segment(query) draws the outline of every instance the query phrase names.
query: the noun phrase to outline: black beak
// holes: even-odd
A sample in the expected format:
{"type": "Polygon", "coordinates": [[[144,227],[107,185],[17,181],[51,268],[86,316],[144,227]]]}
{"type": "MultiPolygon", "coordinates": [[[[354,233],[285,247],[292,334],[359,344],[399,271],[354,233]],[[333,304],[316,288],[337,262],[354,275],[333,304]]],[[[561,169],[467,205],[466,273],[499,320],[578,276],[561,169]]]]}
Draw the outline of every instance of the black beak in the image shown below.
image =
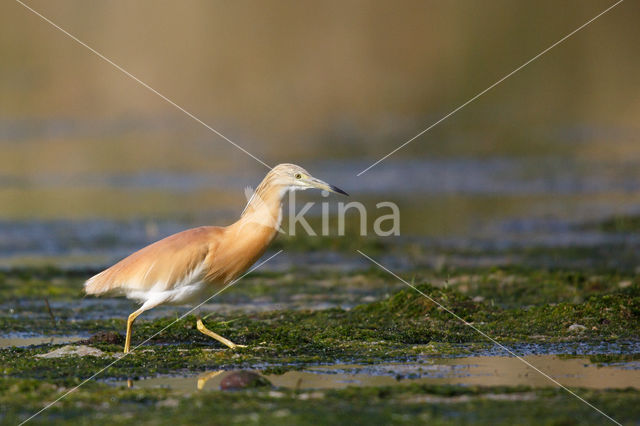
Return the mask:
{"type": "Polygon", "coordinates": [[[329,185],[332,191],[337,193],[342,194],[346,196],[349,196],[349,194],[343,190],[333,185],[329,185]]]}

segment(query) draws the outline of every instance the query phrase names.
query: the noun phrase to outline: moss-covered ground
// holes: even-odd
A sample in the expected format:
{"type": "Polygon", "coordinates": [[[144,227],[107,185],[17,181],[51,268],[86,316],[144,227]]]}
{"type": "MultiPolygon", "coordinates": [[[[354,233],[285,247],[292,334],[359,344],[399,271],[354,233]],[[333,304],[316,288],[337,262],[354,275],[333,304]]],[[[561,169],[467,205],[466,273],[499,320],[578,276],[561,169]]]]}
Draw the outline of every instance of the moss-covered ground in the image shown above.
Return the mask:
{"type": "MultiPolygon", "coordinates": [[[[220,311],[210,304],[205,321],[210,328],[247,348],[228,350],[195,330],[195,315],[176,320],[186,310],[162,311],[160,316],[141,317],[134,325],[133,346],[149,338],[143,346],[121,359],[122,344],[117,338],[88,340],[82,343],[103,351],[103,356],[36,357],[64,345],[47,345],[0,348],[0,422],[18,423],[104,367],[99,376],[34,419],[38,423],[119,424],[154,424],[245,423],[353,424],[429,422],[435,424],[466,423],[489,424],[537,423],[564,424],[602,423],[606,418],[561,389],[492,386],[412,385],[311,391],[272,388],[235,391],[204,391],[191,394],[177,393],[170,389],[125,389],[108,383],[112,380],[224,369],[252,368],[273,374],[312,365],[350,362],[363,364],[491,352],[495,346],[434,303],[380,269],[365,267],[344,272],[301,269],[255,273],[212,302],[230,305],[265,304],[265,309],[220,311]]],[[[417,267],[399,272],[417,288],[499,342],[528,353],[562,347],[566,357],[582,353],[586,345],[614,344],[615,351],[591,356],[595,364],[637,360],[640,341],[640,285],[633,270],[596,264],[590,268],[560,267],[550,268],[524,263],[518,265],[417,267]]],[[[95,271],[48,268],[5,269],[0,276],[0,327],[4,335],[91,335],[101,332],[124,333],[126,314],[135,306],[126,302],[104,301],[105,305],[82,297],[81,282],[95,271]]],[[[580,395],[624,424],[637,422],[640,416],[638,389],[614,390],[579,389],[580,395]]],[[[408,248],[405,254],[417,258],[424,254],[408,248]]],[[[557,253],[541,252],[535,255],[553,258],[557,253]]],[[[568,250],[567,257],[589,255],[568,250]]]]}
{"type": "MultiPolygon", "coordinates": [[[[231,424],[403,424],[427,423],[432,424],[604,424],[607,419],[583,403],[559,389],[532,390],[524,387],[474,387],[413,385],[305,392],[289,390],[260,389],[229,392],[210,391],[178,396],[167,389],[124,389],[98,383],[89,383],[32,420],[34,424],[66,423],[95,424],[231,424]]],[[[36,413],[45,402],[53,400],[68,389],[37,380],[5,379],[0,380],[0,405],[3,409],[3,420],[8,424],[24,420],[26,414],[36,413]]],[[[629,424],[638,421],[638,392],[632,390],[610,391],[578,390],[582,396],[606,412],[612,413],[618,421],[629,424]]]]}

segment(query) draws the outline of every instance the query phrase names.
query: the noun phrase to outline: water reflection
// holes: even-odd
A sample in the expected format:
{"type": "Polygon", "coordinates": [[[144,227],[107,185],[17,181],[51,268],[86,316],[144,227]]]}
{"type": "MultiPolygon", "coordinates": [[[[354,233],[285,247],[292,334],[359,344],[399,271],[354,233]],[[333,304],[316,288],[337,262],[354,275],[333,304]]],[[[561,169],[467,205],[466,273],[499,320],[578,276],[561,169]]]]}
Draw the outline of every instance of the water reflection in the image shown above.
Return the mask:
{"type": "MultiPolygon", "coordinates": [[[[195,375],[164,377],[155,377],[134,381],[132,386],[145,388],[164,387],[183,393],[188,393],[194,390],[226,390],[253,387],[257,384],[270,384],[278,388],[301,390],[326,389],[338,389],[350,386],[364,387],[375,386],[395,386],[409,383],[495,386],[513,386],[524,385],[536,388],[556,386],[548,380],[516,358],[497,356],[482,356],[462,358],[436,359],[412,363],[385,363],[370,365],[347,364],[311,367],[278,375],[274,374],[263,374],[259,371],[250,370],[217,370],[195,375]],[[234,387],[228,383],[241,383],[234,387]],[[259,377],[264,381],[258,382],[259,377]]],[[[583,357],[567,358],[554,355],[532,355],[524,358],[565,386],[598,389],[621,389],[632,387],[640,389],[640,370],[634,362],[613,363],[609,365],[598,365],[583,357]]]]}

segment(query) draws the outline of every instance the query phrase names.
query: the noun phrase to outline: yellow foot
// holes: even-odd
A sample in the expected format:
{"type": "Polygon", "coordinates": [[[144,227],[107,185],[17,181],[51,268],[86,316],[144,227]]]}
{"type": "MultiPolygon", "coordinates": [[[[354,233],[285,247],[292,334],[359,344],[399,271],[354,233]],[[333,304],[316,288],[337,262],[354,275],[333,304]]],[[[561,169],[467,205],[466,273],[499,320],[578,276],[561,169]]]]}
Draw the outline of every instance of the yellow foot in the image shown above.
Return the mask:
{"type": "Polygon", "coordinates": [[[206,328],[203,323],[201,319],[197,319],[197,329],[202,333],[222,343],[231,349],[247,347],[244,345],[238,345],[206,328]]]}

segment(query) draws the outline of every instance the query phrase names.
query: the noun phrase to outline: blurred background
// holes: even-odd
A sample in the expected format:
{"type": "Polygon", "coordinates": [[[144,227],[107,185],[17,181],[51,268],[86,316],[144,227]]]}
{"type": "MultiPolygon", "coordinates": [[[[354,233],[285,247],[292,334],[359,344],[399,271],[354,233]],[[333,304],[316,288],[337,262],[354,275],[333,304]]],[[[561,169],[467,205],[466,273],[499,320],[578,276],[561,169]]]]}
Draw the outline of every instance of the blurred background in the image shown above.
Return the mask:
{"type": "MultiPolygon", "coordinates": [[[[613,1],[577,0],[523,2],[487,0],[373,2],[369,1],[113,1],[105,2],[29,0],[29,5],[270,165],[291,161],[352,193],[352,198],[370,205],[369,230],[375,217],[377,201],[390,200],[400,205],[402,238],[457,242],[482,241],[500,244],[531,242],[561,245],[599,243],[604,235],[586,232],[583,225],[619,215],[640,214],[640,25],[640,3],[627,1],[359,178],[357,173],[611,5],[613,1]]],[[[57,259],[67,262],[108,262],[148,242],[189,226],[230,223],[241,211],[245,202],[243,187],[257,184],[268,169],[84,48],[17,3],[8,0],[0,5],[0,258],[2,265],[57,259]]],[[[309,200],[324,201],[316,194],[304,194],[309,200]]]]}

